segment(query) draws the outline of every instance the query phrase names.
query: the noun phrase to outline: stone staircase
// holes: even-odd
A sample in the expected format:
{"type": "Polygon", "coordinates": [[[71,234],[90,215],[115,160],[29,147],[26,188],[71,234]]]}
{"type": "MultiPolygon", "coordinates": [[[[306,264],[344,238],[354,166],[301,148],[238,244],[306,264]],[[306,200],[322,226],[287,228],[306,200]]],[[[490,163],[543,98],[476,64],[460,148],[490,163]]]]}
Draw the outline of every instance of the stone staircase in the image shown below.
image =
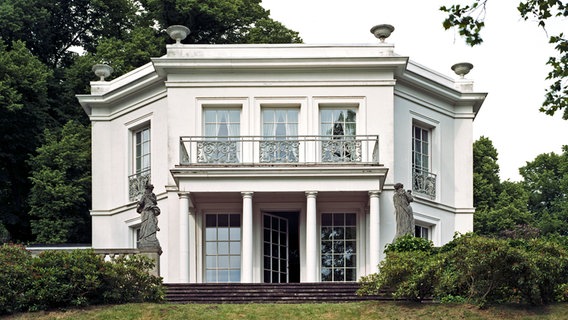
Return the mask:
{"type": "Polygon", "coordinates": [[[229,284],[214,283],[192,284],[165,284],[166,294],[166,301],[173,303],[309,303],[342,302],[373,300],[393,300],[387,293],[376,296],[357,296],[356,292],[359,287],[359,283],[328,283],[300,283],[278,284],[243,284],[239,283],[229,284]]]}

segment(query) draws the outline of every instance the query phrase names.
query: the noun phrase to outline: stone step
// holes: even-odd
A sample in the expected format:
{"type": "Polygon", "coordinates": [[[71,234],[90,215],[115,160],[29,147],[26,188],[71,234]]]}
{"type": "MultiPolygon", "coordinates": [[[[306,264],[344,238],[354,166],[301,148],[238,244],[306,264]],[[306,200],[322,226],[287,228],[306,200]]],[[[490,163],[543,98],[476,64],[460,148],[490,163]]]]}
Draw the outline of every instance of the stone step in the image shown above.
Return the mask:
{"type": "Polygon", "coordinates": [[[374,300],[393,300],[387,293],[376,296],[357,296],[356,292],[359,287],[358,283],[305,283],[283,284],[222,284],[216,283],[214,284],[165,284],[166,292],[166,300],[175,303],[293,303],[311,302],[309,303],[326,302],[340,302],[374,300]]]}

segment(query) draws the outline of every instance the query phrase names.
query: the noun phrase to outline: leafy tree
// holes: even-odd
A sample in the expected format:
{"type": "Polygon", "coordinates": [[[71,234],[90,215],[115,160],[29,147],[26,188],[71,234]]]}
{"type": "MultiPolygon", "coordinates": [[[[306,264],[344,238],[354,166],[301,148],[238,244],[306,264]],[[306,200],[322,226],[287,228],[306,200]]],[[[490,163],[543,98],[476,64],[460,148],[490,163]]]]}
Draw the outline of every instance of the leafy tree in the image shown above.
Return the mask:
{"type": "Polygon", "coordinates": [[[568,235],[568,146],[564,146],[562,154],[550,153],[538,155],[535,159],[519,169],[521,175],[524,179],[523,183],[526,189],[529,193],[528,207],[538,221],[539,226],[545,234],[550,233],[557,233],[561,235],[568,235]]]}
{"type": "Polygon", "coordinates": [[[149,16],[157,22],[160,28],[164,29],[171,25],[181,24],[187,26],[191,31],[190,35],[183,41],[186,43],[212,43],[219,44],[242,43],[298,43],[302,41],[297,32],[287,29],[281,24],[269,18],[269,12],[261,6],[261,0],[141,0],[140,2],[147,12],[149,16]],[[266,36],[261,33],[266,32],[266,36]]]}
{"type": "Polygon", "coordinates": [[[70,121],[60,131],[52,130],[45,130],[45,143],[37,151],[37,155],[32,157],[29,162],[32,168],[31,177],[32,187],[29,198],[32,233],[36,236],[36,241],[42,243],[90,242],[90,218],[88,210],[90,206],[90,186],[91,182],[90,165],[90,129],[75,122],[70,121]]]}
{"type": "Polygon", "coordinates": [[[48,94],[48,83],[52,77],[52,72],[39,61],[25,46],[25,42],[17,41],[10,44],[11,50],[8,50],[0,38],[0,204],[0,219],[14,239],[26,239],[29,235],[29,227],[26,216],[27,210],[26,198],[30,185],[27,179],[29,167],[26,161],[29,154],[33,153],[39,144],[42,131],[47,127],[52,126],[54,121],[48,114],[47,106],[48,94]]]}
{"type": "Polygon", "coordinates": [[[501,187],[500,183],[498,159],[498,153],[490,139],[483,136],[474,142],[473,147],[473,163],[474,205],[479,211],[490,209],[494,207],[501,187]]]}
{"type": "MultiPolygon", "coordinates": [[[[546,63],[551,68],[546,79],[553,82],[545,92],[545,98],[540,111],[552,116],[557,111],[564,109],[562,118],[568,121],[568,75],[568,37],[562,33],[549,36],[549,41],[554,47],[558,55],[550,57],[546,63]]],[[[448,7],[443,5],[440,10],[448,14],[442,26],[446,29],[455,27],[469,45],[474,46],[482,43],[481,31],[485,26],[484,20],[487,0],[471,0],[470,4],[466,5],[455,4],[448,7]]],[[[555,18],[560,19],[568,17],[568,3],[560,0],[522,0],[517,7],[521,19],[535,21],[539,27],[546,28],[546,23],[555,18]]]]}
{"type": "Polygon", "coordinates": [[[476,212],[474,220],[474,229],[477,234],[491,236],[502,236],[514,238],[533,238],[538,236],[538,230],[533,230],[529,228],[534,224],[533,216],[529,211],[527,206],[528,200],[528,193],[520,182],[503,181],[501,185],[502,191],[495,200],[494,208],[481,210],[476,212]],[[523,232],[518,231],[523,230],[523,232]]]}

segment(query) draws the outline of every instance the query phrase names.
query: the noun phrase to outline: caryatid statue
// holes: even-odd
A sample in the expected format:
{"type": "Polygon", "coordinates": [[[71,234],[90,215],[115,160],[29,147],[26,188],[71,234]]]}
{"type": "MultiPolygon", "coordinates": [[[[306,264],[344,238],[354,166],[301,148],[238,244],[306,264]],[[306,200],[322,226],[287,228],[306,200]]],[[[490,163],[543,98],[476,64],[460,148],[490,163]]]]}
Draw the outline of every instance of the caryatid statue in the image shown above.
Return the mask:
{"type": "Polygon", "coordinates": [[[413,215],[413,210],[410,204],[413,200],[412,194],[410,189],[405,192],[403,183],[397,183],[394,185],[395,191],[393,198],[394,205],[395,209],[396,221],[396,233],[393,241],[402,236],[409,234],[413,235],[415,227],[413,215]]]}

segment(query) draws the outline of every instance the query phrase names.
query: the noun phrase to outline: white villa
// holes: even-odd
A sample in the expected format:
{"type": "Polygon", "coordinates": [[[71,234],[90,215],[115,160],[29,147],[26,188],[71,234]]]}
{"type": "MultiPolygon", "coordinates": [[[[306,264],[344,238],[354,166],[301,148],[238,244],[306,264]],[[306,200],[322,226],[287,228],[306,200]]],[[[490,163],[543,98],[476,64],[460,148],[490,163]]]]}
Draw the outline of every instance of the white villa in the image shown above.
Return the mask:
{"type": "Polygon", "coordinates": [[[135,207],[147,181],[153,183],[160,210],[158,238],[163,251],[160,264],[161,275],[166,283],[203,283],[208,282],[277,283],[295,282],[356,281],[362,276],[376,272],[385,246],[392,242],[396,226],[393,202],[394,184],[400,182],[413,192],[416,236],[428,238],[438,247],[451,240],[455,232],[467,232],[473,229],[472,124],[487,94],[473,92],[473,82],[462,77],[469,70],[455,70],[462,76],[452,79],[396,54],[391,43],[381,42],[359,45],[260,44],[252,45],[186,45],[179,43],[167,46],[167,54],[114,80],[91,82],[91,93],[77,96],[92,123],[93,184],[92,205],[93,248],[135,248],[141,218],[135,207]]]}

